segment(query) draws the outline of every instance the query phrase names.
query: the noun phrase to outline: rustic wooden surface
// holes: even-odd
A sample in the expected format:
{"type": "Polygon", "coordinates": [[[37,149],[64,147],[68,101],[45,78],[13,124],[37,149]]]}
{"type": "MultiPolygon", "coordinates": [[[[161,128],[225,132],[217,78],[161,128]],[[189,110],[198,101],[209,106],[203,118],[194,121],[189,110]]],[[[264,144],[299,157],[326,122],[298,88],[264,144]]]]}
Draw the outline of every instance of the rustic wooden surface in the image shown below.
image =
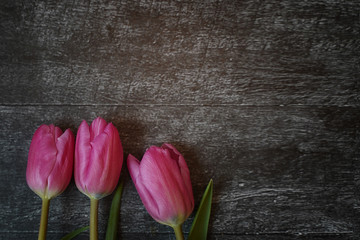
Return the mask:
{"type": "MultiPolygon", "coordinates": [[[[126,156],[130,152],[140,159],[147,147],[169,141],[184,154],[189,166],[197,207],[208,180],[214,179],[214,200],[210,226],[209,239],[343,239],[358,239],[359,235],[360,204],[359,121],[360,3],[356,1],[315,0],[311,1],[206,1],[200,0],[178,1],[172,0],[79,1],[54,1],[1,1],[0,6],[0,202],[0,239],[37,239],[41,201],[27,186],[25,178],[28,151],[32,135],[39,125],[54,123],[75,133],[82,119],[90,121],[99,116],[113,122],[119,130],[126,156]]],[[[171,229],[154,222],[145,210],[124,166],[123,175],[126,181],[122,200],[120,230],[120,239],[174,239],[171,229]]],[[[65,234],[88,223],[89,200],[71,183],[69,188],[60,196],[52,200],[50,208],[48,239],[59,239],[65,234]]],[[[111,197],[100,201],[99,226],[101,240],[104,235],[111,197]]],[[[184,223],[184,232],[188,234],[194,215],[184,223]]],[[[84,233],[76,239],[88,239],[88,234],[84,233]]]]}

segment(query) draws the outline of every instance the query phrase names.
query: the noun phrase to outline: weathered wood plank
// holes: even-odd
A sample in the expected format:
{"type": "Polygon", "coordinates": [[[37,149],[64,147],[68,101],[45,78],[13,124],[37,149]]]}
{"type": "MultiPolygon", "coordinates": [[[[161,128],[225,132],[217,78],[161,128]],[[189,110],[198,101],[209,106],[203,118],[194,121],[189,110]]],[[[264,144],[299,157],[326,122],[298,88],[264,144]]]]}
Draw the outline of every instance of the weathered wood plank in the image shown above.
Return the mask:
{"type": "MultiPolygon", "coordinates": [[[[184,1],[82,1],[60,2],[52,0],[46,1],[0,1],[0,239],[36,239],[40,214],[40,199],[26,187],[25,174],[27,154],[32,134],[41,123],[54,123],[64,128],[69,127],[75,132],[82,119],[91,120],[99,115],[112,122],[118,127],[126,155],[131,153],[140,158],[148,146],[170,141],[184,154],[190,169],[197,205],[209,179],[214,178],[214,206],[210,226],[210,239],[358,239],[360,211],[359,118],[360,3],[356,1],[268,1],[196,0],[184,1]]],[[[125,184],[120,227],[122,239],[168,239],[173,237],[171,230],[154,222],[146,212],[124,167],[125,184]]],[[[66,233],[87,223],[89,203],[72,182],[65,193],[52,201],[49,222],[49,239],[58,239],[66,233]]],[[[101,200],[99,217],[100,237],[104,234],[111,198],[101,200]]],[[[193,214],[183,227],[186,234],[190,228],[193,214]]],[[[89,239],[86,233],[78,239],[89,239]]]]}
{"type": "Polygon", "coordinates": [[[144,103],[163,104],[181,103],[197,104],[292,105],[359,105],[358,97],[360,90],[357,82],[359,78],[360,26],[358,19],[360,4],[355,1],[284,1],[280,3],[276,1],[179,1],[116,1],[104,3],[75,0],[70,3],[54,1],[40,2],[18,1],[1,3],[2,17],[0,64],[1,85],[0,92],[0,104],[140,104],[144,103]]]}
{"type": "MultiPolygon", "coordinates": [[[[54,123],[64,128],[69,127],[75,131],[83,118],[89,121],[99,115],[114,123],[118,127],[125,151],[125,155],[130,152],[140,158],[147,146],[164,142],[171,142],[184,154],[190,168],[196,202],[199,203],[201,195],[209,179],[214,178],[214,206],[211,224],[211,239],[221,239],[221,234],[229,234],[229,239],[250,234],[249,239],[258,234],[274,234],[287,240],[302,234],[323,238],[321,234],[349,238],[353,235],[355,220],[354,178],[353,161],[355,155],[354,148],[358,145],[359,109],[351,107],[337,108],[290,107],[200,106],[185,106],[146,105],[129,107],[99,106],[32,106],[0,107],[0,115],[2,122],[0,128],[1,154],[2,158],[1,165],[0,182],[7,183],[0,185],[0,199],[2,208],[0,218],[0,234],[36,234],[40,212],[40,199],[28,189],[25,179],[25,173],[28,149],[33,132],[41,123],[54,123]]],[[[49,222],[49,231],[58,236],[87,223],[89,202],[76,188],[72,183],[65,193],[52,201],[49,222]]],[[[122,234],[152,233],[156,238],[169,239],[170,229],[154,222],[144,208],[125,170],[124,175],[127,179],[122,202],[121,229],[122,234]]],[[[106,197],[101,203],[99,219],[101,232],[105,231],[105,226],[111,199],[106,197]]],[[[183,225],[185,232],[189,231],[192,218],[183,225]]]]}

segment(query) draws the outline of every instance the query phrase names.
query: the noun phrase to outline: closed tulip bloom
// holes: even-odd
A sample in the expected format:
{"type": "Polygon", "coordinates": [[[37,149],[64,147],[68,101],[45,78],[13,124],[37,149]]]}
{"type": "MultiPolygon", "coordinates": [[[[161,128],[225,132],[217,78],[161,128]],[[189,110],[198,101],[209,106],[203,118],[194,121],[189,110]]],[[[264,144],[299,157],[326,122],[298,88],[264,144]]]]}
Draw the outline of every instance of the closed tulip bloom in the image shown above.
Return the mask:
{"type": "Polygon", "coordinates": [[[74,137],[72,132],[68,129],[63,133],[60,128],[56,127],[53,125],[41,125],[36,131],[33,137],[30,145],[26,175],[26,179],[29,186],[32,190],[42,198],[42,207],[39,233],[38,240],[46,240],[48,216],[50,200],[63,192],[66,188],[71,180],[73,169],[74,143],[74,137]]]}
{"type": "Polygon", "coordinates": [[[83,193],[89,197],[91,202],[90,207],[90,240],[97,240],[98,238],[97,222],[98,216],[98,203],[100,199],[112,193],[118,182],[123,161],[123,151],[119,135],[117,130],[112,123],[108,123],[103,119],[99,117],[93,121],[90,128],[86,121],[83,121],[79,127],[77,134],[75,150],[75,168],[74,175],[77,188],[83,193]]]}
{"type": "Polygon", "coordinates": [[[194,206],[194,201],[189,170],[183,157],[171,144],[164,144],[160,147],[152,146],[146,151],[140,163],[134,156],[129,155],[127,161],[129,172],[141,199],[146,209],[153,218],[160,223],[168,225],[174,228],[180,227],[181,231],[181,225],[189,216],[193,210],[194,206]]]}
{"type": "Polygon", "coordinates": [[[85,120],[81,123],[77,133],[75,151],[75,168],[74,175],[77,188],[88,197],[96,199],[100,199],[112,193],[118,182],[123,161],[123,151],[118,132],[112,123],[108,123],[102,118],[99,117],[93,121],[90,127],[85,120]]]}
{"type": "Polygon", "coordinates": [[[32,139],[29,151],[27,168],[26,173],[26,179],[30,188],[42,198],[50,199],[55,197],[65,190],[71,180],[73,168],[74,142],[74,137],[70,129],[68,129],[63,133],[61,129],[52,125],[41,125],[36,131],[32,139]]]}

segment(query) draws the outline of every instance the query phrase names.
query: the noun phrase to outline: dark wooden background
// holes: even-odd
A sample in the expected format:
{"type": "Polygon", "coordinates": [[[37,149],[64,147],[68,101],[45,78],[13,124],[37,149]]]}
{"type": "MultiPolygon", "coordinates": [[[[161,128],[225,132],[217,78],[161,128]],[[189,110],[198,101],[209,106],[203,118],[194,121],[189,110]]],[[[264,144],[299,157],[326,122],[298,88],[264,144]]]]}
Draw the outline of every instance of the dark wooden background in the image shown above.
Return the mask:
{"type": "MultiPolygon", "coordinates": [[[[355,239],[359,237],[360,217],[359,111],[360,5],[358,1],[323,0],[301,1],[172,0],[98,1],[12,1],[0,2],[0,168],[0,239],[36,239],[40,216],[41,200],[27,187],[25,176],[28,150],[33,133],[40,124],[57,124],[63,129],[71,128],[75,134],[82,118],[90,122],[98,116],[113,122],[119,131],[126,157],[129,152],[140,158],[148,146],[170,142],[182,152],[189,165],[197,210],[202,194],[209,180],[214,179],[214,194],[209,239],[355,239]]],[[[146,212],[124,165],[122,174],[126,181],[122,200],[120,230],[120,239],[174,239],[172,230],[155,222],[146,212]]],[[[70,231],[88,224],[89,200],[76,189],[73,180],[68,189],[60,196],[52,200],[50,208],[48,239],[59,239],[70,231]]],[[[101,239],[104,238],[111,196],[100,201],[99,226],[101,239]]],[[[188,235],[194,213],[184,225],[184,232],[188,235]]],[[[88,239],[86,232],[76,239],[88,239]]]]}

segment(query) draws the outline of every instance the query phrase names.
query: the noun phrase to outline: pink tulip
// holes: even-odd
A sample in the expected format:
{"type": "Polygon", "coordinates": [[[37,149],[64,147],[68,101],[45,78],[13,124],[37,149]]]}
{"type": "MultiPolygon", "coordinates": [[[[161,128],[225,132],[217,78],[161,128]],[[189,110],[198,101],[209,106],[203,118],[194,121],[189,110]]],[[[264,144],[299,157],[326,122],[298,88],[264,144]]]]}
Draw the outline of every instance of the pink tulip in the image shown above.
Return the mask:
{"type": "Polygon", "coordinates": [[[194,206],[194,201],[190,177],[189,170],[183,157],[171,144],[163,144],[162,147],[151,146],[146,152],[140,162],[133,156],[129,154],[127,161],[129,172],[142,201],[149,214],[158,222],[164,224],[174,227],[179,226],[187,219],[193,210],[194,206]]]}
{"type": "Polygon", "coordinates": [[[26,173],[26,179],[30,188],[43,199],[51,199],[62,193],[66,188],[71,180],[73,168],[74,142],[74,137],[70,129],[67,129],[64,134],[60,128],[56,127],[53,125],[41,125],[36,131],[32,139],[29,151],[27,168],[26,173]]]}
{"type": "Polygon", "coordinates": [[[28,163],[26,173],[26,179],[29,186],[32,190],[42,198],[42,205],[40,226],[38,240],[46,240],[48,216],[50,199],[54,198],[65,190],[71,180],[73,168],[74,144],[74,136],[70,129],[67,129],[64,134],[60,128],[56,127],[53,125],[41,125],[36,131],[32,139],[30,146],[28,158],[28,163]]]}
{"type": "Polygon", "coordinates": [[[75,169],[74,173],[76,186],[84,194],[91,198],[100,199],[112,193],[118,182],[123,161],[123,151],[119,135],[117,130],[112,123],[108,123],[102,118],[99,117],[93,121],[90,127],[85,120],[81,123],[77,133],[75,151],[75,169]]]}

